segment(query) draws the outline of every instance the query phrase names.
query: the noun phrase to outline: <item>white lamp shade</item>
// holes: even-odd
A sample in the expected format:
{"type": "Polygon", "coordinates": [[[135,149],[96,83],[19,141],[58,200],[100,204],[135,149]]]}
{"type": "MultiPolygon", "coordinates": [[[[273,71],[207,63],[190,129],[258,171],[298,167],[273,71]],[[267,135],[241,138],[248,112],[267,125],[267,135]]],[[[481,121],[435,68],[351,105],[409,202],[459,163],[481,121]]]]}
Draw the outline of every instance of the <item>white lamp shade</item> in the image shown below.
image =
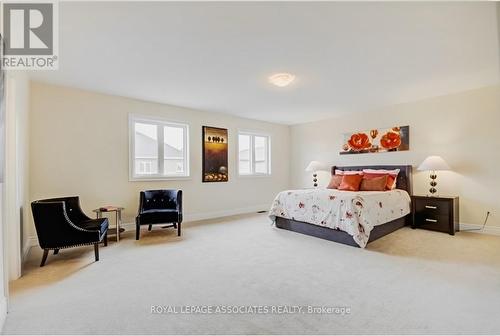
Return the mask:
{"type": "Polygon", "coordinates": [[[439,156],[429,156],[421,163],[417,169],[420,171],[433,171],[446,170],[450,170],[450,166],[446,163],[444,159],[439,156]]]}
{"type": "Polygon", "coordinates": [[[321,163],[323,162],[315,161],[311,161],[307,167],[306,167],[305,171],[310,172],[314,172],[318,171],[326,169],[325,168],[325,164],[321,163]]]}

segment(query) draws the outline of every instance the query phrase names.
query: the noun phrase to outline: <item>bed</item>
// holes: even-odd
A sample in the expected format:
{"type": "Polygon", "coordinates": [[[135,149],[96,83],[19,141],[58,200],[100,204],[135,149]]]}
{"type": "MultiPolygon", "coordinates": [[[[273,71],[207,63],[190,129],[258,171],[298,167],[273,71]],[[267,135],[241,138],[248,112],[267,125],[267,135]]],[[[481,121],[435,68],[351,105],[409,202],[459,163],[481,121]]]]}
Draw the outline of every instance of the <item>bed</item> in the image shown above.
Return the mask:
{"type": "Polygon", "coordinates": [[[410,197],[412,193],[412,166],[406,165],[381,165],[379,166],[333,166],[331,171],[334,175],[336,169],[346,171],[368,169],[383,169],[387,170],[400,169],[396,182],[396,190],[383,192],[348,192],[322,188],[284,191],[279,194],[273,203],[269,216],[275,223],[276,227],[356,247],[364,247],[369,243],[395,231],[409,223],[410,217],[410,197]],[[287,203],[297,202],[296,213],[291,213],[285,209],[287,203]],[[321,213],[325,207],[317,202],[333,202],[329,213],[321,213]],[[378,203],[381,211],[372,210],[371,216],[368,211],[375,208],[378,203]],[[355,226],[354,220],[358,221],[363,225],[355,226]],[[382,209],[383,204],[389,204],[386,209],[382,209]],[[342,217],[336,213],[342,211],[342,217]],[[350,218],[353,218],[352,223],[348,223],[350,218]],[[298,218],[306,220],[301,222],[298,218]]]}

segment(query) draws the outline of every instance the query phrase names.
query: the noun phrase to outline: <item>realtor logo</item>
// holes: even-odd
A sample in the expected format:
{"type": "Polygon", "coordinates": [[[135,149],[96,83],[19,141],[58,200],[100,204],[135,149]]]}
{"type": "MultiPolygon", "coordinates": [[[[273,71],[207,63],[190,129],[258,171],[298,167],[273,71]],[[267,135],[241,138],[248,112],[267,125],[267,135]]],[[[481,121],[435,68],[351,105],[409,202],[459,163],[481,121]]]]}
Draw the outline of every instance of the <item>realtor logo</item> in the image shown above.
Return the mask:
{"type": "Polygon", "coordinates": [[[57,21],[57,3],[44,1],[46,2],[4,2],[1,7],[2,28],[2,35],[5,43],[2,56],[2,68],[13,70],[52,70],[57,69],[58,62],[56,25],[57,21]]]}

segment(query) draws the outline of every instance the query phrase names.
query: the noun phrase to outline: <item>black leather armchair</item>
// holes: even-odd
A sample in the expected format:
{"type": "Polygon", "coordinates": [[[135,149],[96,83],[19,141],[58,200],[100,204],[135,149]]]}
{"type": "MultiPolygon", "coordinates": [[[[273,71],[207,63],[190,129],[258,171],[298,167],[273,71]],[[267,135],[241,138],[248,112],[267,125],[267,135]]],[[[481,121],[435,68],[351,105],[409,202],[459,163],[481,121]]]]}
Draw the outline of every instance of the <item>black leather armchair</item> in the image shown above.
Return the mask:
{"type": "Polygon", "coordinates": [[[136,240],[139,240],[140,234],[140,225],[149,225],[148,230],[151,231],[153,224],[163,224],[172,223],[172,225],[164,226],[165,227],[173,227],[177,229],[178,236],[181,236],[182,211],[182,190],[149,190],[140,192],[140,201],[138,214],[136,218],[136,240]]]}
{"type": "Polygon", "coordinates": [[[49,250],[54,250],[54,255],[58,254],[60,249],[86,245],[94,245],[95,261],[99,261],[99,255],[98,244],[104,241],[104,246],[107,246],[107,233],[109,224],[107,218],[97,219],[92,219],[86,216],[81,209],[79,201],[79,197],[64,197],[34,201],[31,204],[35,225],[40,246],[44,251],[40,267],[44,267],[48,254],[49,250]]]}

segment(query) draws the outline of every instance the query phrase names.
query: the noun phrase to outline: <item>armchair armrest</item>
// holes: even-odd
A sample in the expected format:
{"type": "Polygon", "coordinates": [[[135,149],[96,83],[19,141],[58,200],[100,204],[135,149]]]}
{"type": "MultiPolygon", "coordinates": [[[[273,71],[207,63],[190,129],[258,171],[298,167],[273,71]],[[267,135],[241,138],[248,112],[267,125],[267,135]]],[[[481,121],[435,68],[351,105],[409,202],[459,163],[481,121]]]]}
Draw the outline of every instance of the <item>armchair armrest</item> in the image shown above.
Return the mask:
{"type": "Polygon", "coordinates": [[[145,194],[143,190],[142,192],[141,190],[139,200],[139,204],[137,216],[139,216],[142,212],[144,209],[145,198],[145,194]]]}
{"type": "Polygon", "coordinates": [[[182,190],[177,190],[176,197],[176,208],[180,215],[182,215],[183,208],[182,205],[182,190]]]}

